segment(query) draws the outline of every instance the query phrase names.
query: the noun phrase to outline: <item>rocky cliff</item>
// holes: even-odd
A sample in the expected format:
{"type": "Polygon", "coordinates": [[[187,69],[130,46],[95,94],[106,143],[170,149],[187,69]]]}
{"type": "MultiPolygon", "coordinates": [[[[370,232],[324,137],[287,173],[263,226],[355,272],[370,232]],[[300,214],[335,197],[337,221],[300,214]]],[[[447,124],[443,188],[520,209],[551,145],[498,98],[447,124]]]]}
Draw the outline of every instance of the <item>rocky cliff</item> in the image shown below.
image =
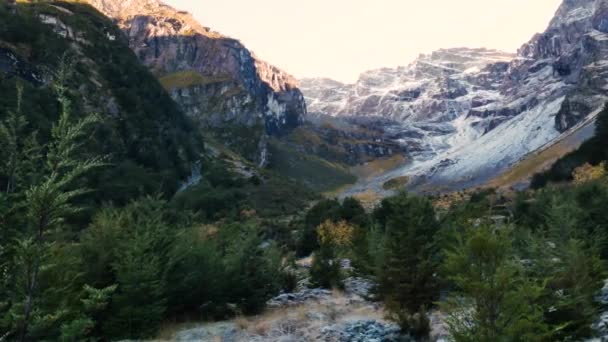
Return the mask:
{"type": "Polygon", "coordinates": [[[397,173],[412,176],[414,183],[457,187],[472,186],[483,182],[516,163],[528,154],[558,141],[572,130],[576,130],[594,117],[607,99],[608,47],[608,0],[564,0],[545,32],[536,35],[514,55],[483,49],[448,49],[421,56],[407,67],[377,70],[364,73],[355,85],[343,85],[325,80],[303,80],[302,85],[310,111],[342,116],[381,116],[396,120],[401,124],[388,126],[385,133],[406,146],[414,158],[415,162],[397,173]]]}
{"type": "Polygon", "coordinates": [[[83,154],[106,155],[110,167],[102,168],[89,179],[97,197],[120,205],[139,195],[162,192],[173,195],[190,173],[192,168],[206,155],[200,131],[178,107],[149,71],[139,61],[118,28],[112,22],[89,6],[78,2],[51,1],[23,2],[13,4],[7,9],[0,4],[0,109],[0,121],[17,107],[18,93],[17,88],[23,88],[23,95],[19,103],[29,122],[28,128],[37,131],[42,145],[48,141],[52,122],[57,119],[59,111],[54,84],[60,83],[65,96],[71,100],[71,114],[74,119],[94,112],[99,120],[84,147],[83,154]]]}
{"type": "Polygon", "coordinates": [[[170,7],[156,0],[88,0],[92,5],[116,21],[128,38],[132,49],[143,63],[155,74],[177,103],[192,117],[196,119],[217,138],[230,147],[262,165],[266,163],[265,135],[283,135],[298,126],[306,112],[304,100],[294,77],[260,60],[237,40],[224,36],[200,24],[189,14],[170,7]]]}

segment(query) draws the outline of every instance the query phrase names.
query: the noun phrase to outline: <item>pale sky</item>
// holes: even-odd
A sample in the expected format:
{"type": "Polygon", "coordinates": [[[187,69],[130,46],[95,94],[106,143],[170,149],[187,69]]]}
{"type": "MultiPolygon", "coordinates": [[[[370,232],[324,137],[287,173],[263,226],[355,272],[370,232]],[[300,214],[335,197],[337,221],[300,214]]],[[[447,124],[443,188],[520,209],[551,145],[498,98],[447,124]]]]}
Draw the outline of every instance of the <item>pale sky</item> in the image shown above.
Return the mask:
{"type": "Polygon", "coordinates": [[[240,40],[261,58],[283,69],[297,77],[327,77],[346,82],[354,82],[362,71],[382,67],[391,67],[408,64],[421,53],[427,53],[440,48],[459,47],[485,47],[514,52],[536,33],[544,31],[562,0],[306,0],[302,1],[284,0],[163,0],[176,8],[189,11],[204,25],[224,34],[240,40]]]}

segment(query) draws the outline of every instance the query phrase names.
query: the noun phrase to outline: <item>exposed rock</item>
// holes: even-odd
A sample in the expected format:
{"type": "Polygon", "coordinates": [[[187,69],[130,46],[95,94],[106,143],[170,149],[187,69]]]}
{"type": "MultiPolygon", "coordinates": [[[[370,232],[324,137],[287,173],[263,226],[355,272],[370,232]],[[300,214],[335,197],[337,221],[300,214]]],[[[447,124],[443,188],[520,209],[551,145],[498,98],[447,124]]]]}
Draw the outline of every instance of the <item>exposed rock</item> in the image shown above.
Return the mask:
{"type": "Polygon", "coordinates": [[[238,330],[235,323],[229,322],[221,322],[210,324],[204,326],[180,331],[174,336],[173,340],[178,341],[185,341],[214,342],[219,340],[222,341],[237,341],[237,336],[238,330]]]}
{"type": "Polygon", "coordinates": [[[0,72],[4,72],[10,75],[16,76],[28,81],[35,85],[42,85],[44,82],[42,74],[38,70],[38,68],[30,64],[18,55],[11,51],[0,47],[0,72]]]}
{"type": "Polygon", "coordinates": [[[286,133],[300,124],[306,112],[305,102],[294,78],[277,68],[260,60],[237,40],[224,36],[201,25],[188,13],[176,10],[157,0],[87,0],[94,6],[107,15],[115,19],[129,40],[130,46],[142,62],[154,72],[171,95],[189,115],[214,132],[219,139],[230,147],[262,166],[266,164],[266,134],[279,135],[286,133]]]}
{"type": "MultiPolygon", "coordinates": [[[[301,84],[311,113],[319,112],[335,116],[365,116],[375,118],[388,118],[399,123],[384,126],[384,136],[404,145],[413,162],[390,175],[418,178],[410,183],[412,190],[421,190],[427,185],[454,190],[478,185],[513,165],[530,153],[560,140],[595,115],[607,100],[608,72],[608,0],[564,0],[545,32],[536,35],[514,55],[491,50],[461,48],[440,50],[428,55],[422,55],[406,67],[386,68],[363,73],[355,84],[342,84],[326,80],[303,80],[301,84]],[[451,165],[439,165],[446,159],[456,161],[451,165]]],[[[358,188],[370,189],[362,183],[358,188]]]]}
{"type": "MultiPolygon", "coordinates": [[[[598,338],[592,339],[588,341],[592,342],[604,342],[608,341],[608,311],[603,311],[597,321],[593,326],[593,329],[598,333],[598,338]]],[[[596,299],[602,306],[607,307],[608,305],[608,280],[606,280],[604,286],[601,291],[598,295],[596,299]]]]}
{"type": "Polygon", "coordinates": [[[367,279],[358,277],[350,277],[343,280],[345,291],[349,294],[353,294],[359,296],[363,298],[367,298],[371,295],[371,291],[374,287],[375,283],[367,279]]]}
{"type": "Polygon", "coordinates": [[[384,323],[374,320],[360,320],[327,326],[321,329],[321,334],[318,339],[322,341],[351,342],[379,342],[406,341],[410,340],[400,334],[400,328],[394,324],[384,323]]]}
{"type": "Polygon", "coordinates": [[[328,290],[315,288],[315,289],[304,288],[294,293],[287,293],[281,294],[271,299],[267,303],[269,307],[279,307],[300,305],[306,302],[311,301],[318,301],[326,299],[331,296],[332,292],[328,290]]]}

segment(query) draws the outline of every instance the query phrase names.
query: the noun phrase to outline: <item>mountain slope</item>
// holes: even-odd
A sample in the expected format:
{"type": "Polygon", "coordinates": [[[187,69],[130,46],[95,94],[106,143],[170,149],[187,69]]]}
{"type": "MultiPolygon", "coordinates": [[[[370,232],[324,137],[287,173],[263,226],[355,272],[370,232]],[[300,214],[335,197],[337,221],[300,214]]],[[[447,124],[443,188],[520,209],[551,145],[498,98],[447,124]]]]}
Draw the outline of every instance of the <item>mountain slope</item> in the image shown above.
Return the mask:
{"type": "Polygon", "coordinates": [[[305,103],[294,78],[279,69],[260,60],[237,40],[224,36],[201,25],[189,14],[170,7],[157,0],[87,0],[91,4],[116,21],[128,38],[130,46],[139,58],[158,78],[174,99],[188,115],[197,121],[220,141],[262,166],[267,164],[266,135],[283,135],[299,125],[306,112],[305,103]]]}
{"type": "Polygon", "coordinates": [[[415,162],[393,174],[412,176],[411,187],[418,188],[425,186],[448,188],[459,188],[479,185],[518,162],[527,154],[550,145],[571,134],[570,130],[577,130],[596,115],[606,99],[606,80],[608,49],[608,2],[604,0],[567,0],[562,4],[545,32],[537,35],[521,47],[515,56],[482,49],[456,49],[440,50],[428,56],[422,56],[407,67],[377,70],[363,74],[356,85],[341,85],[315,80],[302,82],[311,112],[321,111],[331,115],[378,116],[397,118],[401,124],[385,127],[386,134],[409,148],[415,162]]]}
{"type": "Polygon", "coordinates": [[[160,192],[171,194],[179,188],[181,180],[186,179],[195,163],[203,157],[202,139],[195,127],[176,105],[152,74],[141,65],[116,26],[109,20],[89,6],[77,3],[56,1],[50,2],[19,3],[8,8],[0,5],[0,88],[3,95],[0,101],[0,120],[16,109],[18,104],[17,85],[24,87],[21,109],[30,123],[29,129],[37,131],[42,143],[48,138],[51,122],[55,121],[60,111],[53,85],[60,79],[72,103],[73,116],[78,116],[96,113],[101,120],[87,144],[87,151],[95,155],[107,155],[110,166],[97,173],[91,180],[91,187],[99,189],[95,196],[104,200],[120,203],[139,195],[160,192]],[[62,68],[70,71],[61,73],[62,68]]]}

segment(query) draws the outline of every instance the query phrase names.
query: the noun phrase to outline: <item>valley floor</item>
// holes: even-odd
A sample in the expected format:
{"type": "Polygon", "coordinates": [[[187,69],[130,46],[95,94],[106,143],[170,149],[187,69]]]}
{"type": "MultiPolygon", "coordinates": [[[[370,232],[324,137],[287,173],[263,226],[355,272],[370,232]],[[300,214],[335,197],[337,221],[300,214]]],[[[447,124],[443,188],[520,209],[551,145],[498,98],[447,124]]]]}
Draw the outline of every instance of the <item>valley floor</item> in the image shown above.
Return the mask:
{"type": "MultiPolygon", "coordinates": [[[[387,341],[409,340],[400,335],[398,326],[386,320],[384,311],[381,305],[367,300],[360,296],[362,284],[365,292],[365,281],[357,278],[349,278],[346,282],[346,291],[330,291],[318,289],[302,289],[292,294],[283,294],[270,301],[270,308],[261,315],[250,317],[242,317],[227,321],[184,325],[168,327],[158,336],[158,340],[216,342],[249,341],[269,342],[276,341],[387,341]]],[[[431,316],[433,329],[433,341],[439,341],[448,334],[439,315],[435,313],[431,316]]]]}

